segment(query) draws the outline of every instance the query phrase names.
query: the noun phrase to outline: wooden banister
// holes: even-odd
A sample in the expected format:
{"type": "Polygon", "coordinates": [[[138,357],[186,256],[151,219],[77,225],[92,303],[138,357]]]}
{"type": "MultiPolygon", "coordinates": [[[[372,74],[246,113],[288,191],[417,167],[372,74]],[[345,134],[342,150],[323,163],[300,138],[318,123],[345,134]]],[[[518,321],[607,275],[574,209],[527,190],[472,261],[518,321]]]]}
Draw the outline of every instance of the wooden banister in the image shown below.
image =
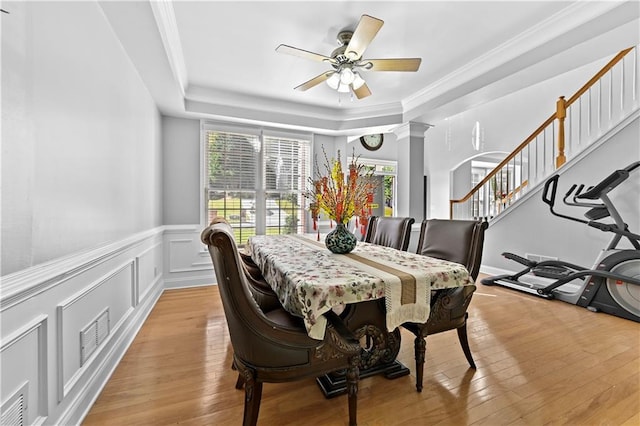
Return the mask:
{"type": "Polygon", "coordinates": [[[450,218],[453,218],[453,205],[457,203],[462,203],[468,200],[493,177],[510,161],[544,130],[548,126],[555,120],[555,112],[528,137],[510,154],[502,161],[462,198],[455,200],[450,200],[450,218]]]}
{"type": "Polygon", "coordinates": [[[564,126],[566,115],[566,102],[564,96],[560,96],[556,104],[556,116],[558,120],[558,154],[556,158],[556,169],[562,166],[566,162],[565,149],[565,124],[564,126]]]}
{"type": "Polygon", "coordinates": [[[584,85],[572,96],[566,101],[566,107],[570,106],[581,96],[598,81],[620,61],[625,56],[632,50],[634,49],[634,46],[628,48],[621,51],[599,71],[584,85]]]}
{"type": "Polygon", "coordinates": [[[523,181],[521,185],[518,186],[504,197],[500,198],[502,203],[506,203],[510,201],[514,196],[528,185],[528,181],[526,180],[524,181],[523,181]]]}
{"type": "MultiPolygon", "coordinates": [[[[636,46],[633,46],[621,51],[615,56],[584,85],[567,100],[562,95],[558,100],[556,104],[556,111],[530,135],[521,143],[503,160],[463,197],[458,199],[452,199],[449,206],[450,218],[453,218],[454,205],[466,202],[486,184],[501,171],[501,169],[511,161],[519,154],[549,126],[557,119],[559,120],[558,129],[558,154],[555,160],[555,167],[559,168],[566,162],[564,133],[565,135],[564,123],[567,108],[576,101],[615,66],[619,62],[636,46]]],[[[529,182],[525,181],[512,192],[520,191],[529,182]]]]}

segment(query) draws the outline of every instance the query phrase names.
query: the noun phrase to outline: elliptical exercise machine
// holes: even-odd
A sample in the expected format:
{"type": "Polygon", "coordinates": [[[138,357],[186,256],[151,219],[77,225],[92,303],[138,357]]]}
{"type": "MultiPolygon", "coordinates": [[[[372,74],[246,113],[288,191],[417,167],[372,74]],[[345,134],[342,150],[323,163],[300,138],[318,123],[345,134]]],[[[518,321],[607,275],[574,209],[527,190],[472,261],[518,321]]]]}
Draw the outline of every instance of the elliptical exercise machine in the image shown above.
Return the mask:
{"type": "Polygon", "coordinates": [[[545,182],[542,199],[549,207],[552,214],[561,218],[581,223],[614,234],[606,248],[602,250],[591,269],[559,260],[549,260],[536,262],[508,252],[502,253],[504,257],[524,265],[525,269],[513,275],[502,275],[486,278],[480,281],[485,285],[499,285],[530,293],[549,299],[553,298],[581,306],[593,311],[600,311],[635,321],[640,323],[640,235],[630,231],[607,194],[627,179],[632,171],[640,168],[640,161],[633,163],[624,169],[615,171],[596,185],[583,192],[585,186],[573,184],[562,200],[566,205],[589,208],[584,214],[587,220],[558,213],[554,209],[559,176],[555,175],[545,182]],[[621,250],[616,248],[623,237],[627,239],[634,248],[621,250]],[[615,223],[604,223],[600,220],[611,217],[615,223]]]}

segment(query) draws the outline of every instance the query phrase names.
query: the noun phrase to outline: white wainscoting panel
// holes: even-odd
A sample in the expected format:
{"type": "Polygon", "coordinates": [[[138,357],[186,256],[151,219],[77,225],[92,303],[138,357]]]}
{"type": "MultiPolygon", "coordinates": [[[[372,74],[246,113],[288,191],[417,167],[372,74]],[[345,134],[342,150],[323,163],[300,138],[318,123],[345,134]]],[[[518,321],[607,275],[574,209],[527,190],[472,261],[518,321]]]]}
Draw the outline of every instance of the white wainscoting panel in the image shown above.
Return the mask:
{"type": "Polygon", "coordinates": [[[209,285],[215,283],[215,279],[211,259],[205,245],[200,241],[201,228],[197,226],[176,226],[167,229],[164,234],[164,253],[165,263],[164,278],[165,288],[173,288],[209,285]]]}
{"type": "Polygon", "coordinates": [[[0,407],[5,407],[6,403],[19,397],[18,393],[24,392],[23,399],[27,403],[22,414],[23,424],[41,424],[46,418],[48,409],[47,398],[47,319],[46,315],[40,315],[10,335],[2,337],[2,344],[0,348],[0,366],[2,373],[2,378],[0,386],[0,394],[2,398],[0,407]]]}
{"type": "Polygon", "coordinates": [[[144,299],[161,278],[163,269],[163,259],[162,240],[158,240],[155,244],[138,255],[137,260],[137,268],[138,280],[137,278],[138,288],[135,297],[135,304],[144,299]]]}
{"type": "MultiPolygon", "coordinates": [[[[103,344],[107,345],[109,340],[132,312],[134,307],[135,282],[135,261],[131,261],[123,265],[117,267],[106,276],[91,284],[58,305],[57,310],[58,339],[57,344],[58,351],[59,377],[58,392],[60,402],[67,394],[84,372],[92,366],[92,356],[83,366],[81,360],[81,332],[103,312],[109,309],[110,335],[103,344]]],[[[93,356],[99,353],[99,347],[93,356]]]]}
{"type": "Polygon", "coordinates": [[[197,225],[158,227],[97,248],[72,255],[1,277],[0,288],[0,407],[15,409],[23,402],[23,414],[29,424],[80,424],[123,356],[163,291],[168,288],[190,287],[215,284],[215,279],[209,253],[200,241],[201,226],[197,225]],[[86,343],[93,329],[100,337],[90,347],[90,354],[82,363],[81,332],[86,343]]]}
{"type": "Polygon", "coordinates": [[[0,297],[1,356],[0,406],[4,406],[26,382],[27,393],[27,424],[80,424],[147,317],[163,290],[163,239],[164,227],[158,227],[101,247],[56,260],[2,277],[0,297]],[[81,366],[81,331],[91,329],[91,323],[101,318],[100,343],[81,366]],[[108,315],[108,334],[104,336],[104,312],[108,315]]]}

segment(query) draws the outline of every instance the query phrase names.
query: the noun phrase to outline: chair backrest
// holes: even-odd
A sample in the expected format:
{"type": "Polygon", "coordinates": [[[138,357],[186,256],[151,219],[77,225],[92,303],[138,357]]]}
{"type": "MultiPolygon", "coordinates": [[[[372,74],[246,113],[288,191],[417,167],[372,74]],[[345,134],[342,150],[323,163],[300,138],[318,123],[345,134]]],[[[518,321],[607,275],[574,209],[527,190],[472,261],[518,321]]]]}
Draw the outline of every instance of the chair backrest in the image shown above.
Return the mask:
{"type": "Polygon", "coordinates": [[[429,219],[422,222],[417,249],[418,254],[459,263],[465,266],[474,280],[478,277],[481,262],[485,231],[489,224],[484,221],[429,219]]]}
{"type": "Polygon", "coordinates": [[[393,248],[404,251],[408,250],[411,232],[411,227],[415,221],[415,218],[405,217],[384,217],[372,216],[369,221],[364,241],[366,242],[393,248]]]}
{"type": "MultiPolygon", "coordinates": [[[[258,304],[263,313],[265,313],[281,306],[276,294],[273,291],[262,275],[258,267],[253,261],[250,256],[238,250],[241,265],[251,293],[258,304]]],[[[227,232],[233,236],[234,232],[232,227],[226,219],[222,217],[215,217],[209,225],[222,224],[227,232]]]]}
{"type": "MultiPolygon", "coordinates": [[[[206,228],[201,235],[202,242],[207,245],[212,260],[235,355],[246,362],[255,366],[266,366],[270,367],[305,364],[308,360],[308,354],[301,352],[299,348],[287,347],[288,336],[289,332],[279,330],[276,324],[269,320],[261,310],[253,297],[243,270],[238,250],[228,223],[217,223],[206,228]]],[[[304,340],[309,338],[305,335],[304,340]]]]}

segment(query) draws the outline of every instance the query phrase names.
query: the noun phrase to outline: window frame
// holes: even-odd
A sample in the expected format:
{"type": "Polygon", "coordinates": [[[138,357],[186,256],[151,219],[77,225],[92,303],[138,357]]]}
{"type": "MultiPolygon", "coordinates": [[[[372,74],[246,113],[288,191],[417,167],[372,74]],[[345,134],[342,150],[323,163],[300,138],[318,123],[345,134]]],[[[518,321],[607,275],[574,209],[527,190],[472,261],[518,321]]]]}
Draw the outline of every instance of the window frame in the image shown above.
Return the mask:
{"type": "MultiPolygon", "coordinates": [[[[374,169],[372,174],[378,176],[393,176],[393,185],[392,189],[393,193],[392,204],[392,217],[397,216],[397,191],[398,169],[398,160],[388,160],[368,158],[358,157],[358,163],[364,165],[365,167],[369,167],[373,166],[374,169]],[[378,170],[378,167],[387,167],[392,166],[395,170],[392,172],[382,170],[378,170]]],[[[351,162],[354,157],[352,156],[347,157],[347,161],[351,162]]]]}
{"type": "MultiPolygon", "coordinates": [[[[266,187],[265,176],[266,167],[264,159],[266,138],[289,139],[308,142],[308,165],[307,176],[304,176],[305,185],[301,188],[300,193],[306,189],[306,182],[313,172],[314,133],[298,132],[293,132],[275,128],[237,125],[209,120],[201,120],[200,132],[200,222],[203,228],[209,225],[209,181],[207,160],[208,156],[207,136],[209,132],[220,132],[235,133],[254,136],[258,138],[259,147],[258,154],[258,166],[257,177],[254,191],[256,207],[255,212],[256,217],[260,217],[260,225],[256,219],[256,236],[266,232],[266,217],[267,203],[266,196],[269,191],[266,187]]],[[[301,206],[301,213],[310,218],[308,211],[301,206]]],[[[237,241],[238,245],[242,246],[245,242],[237,241]]],[[[307,232],[307,228],[303,228],[301,232],[307,232]]]]}

